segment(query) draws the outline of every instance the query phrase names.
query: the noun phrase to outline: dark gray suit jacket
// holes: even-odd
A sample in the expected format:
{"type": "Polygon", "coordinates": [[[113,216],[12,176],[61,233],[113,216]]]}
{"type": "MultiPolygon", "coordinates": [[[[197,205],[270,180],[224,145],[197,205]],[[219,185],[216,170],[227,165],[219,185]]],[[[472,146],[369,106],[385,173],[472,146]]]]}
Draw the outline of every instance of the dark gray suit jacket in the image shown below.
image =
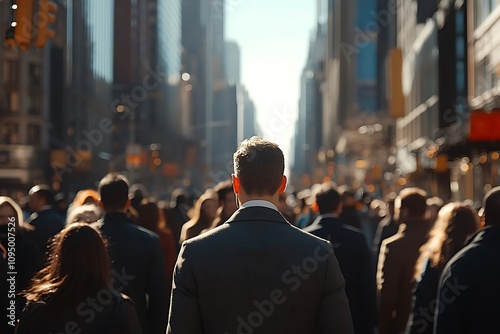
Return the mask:
{"type": "Polygon", "coordinates": [[[194,333],[232,333],[292,333],[296,334],[327,333],[354,333],[348,302],[344,289],[345,283],[330,243],[292,226],[275,210],[263,207],[240,208],[224,225],[183,243],[175,269],[169,322],[167,333],[189,334],[194,333]]]}

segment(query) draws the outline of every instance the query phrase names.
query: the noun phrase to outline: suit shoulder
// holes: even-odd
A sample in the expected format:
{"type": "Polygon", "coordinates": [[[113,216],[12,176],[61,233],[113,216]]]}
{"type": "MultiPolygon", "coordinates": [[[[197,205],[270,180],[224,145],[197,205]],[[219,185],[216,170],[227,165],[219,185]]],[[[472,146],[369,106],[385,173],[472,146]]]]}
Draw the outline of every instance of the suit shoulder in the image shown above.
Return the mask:
{"type": "Polygon", "coordinates": [[[360,229],[349,225],[345,225],[345,223],[342,227],[342,230],[347,234],[350,236],[357,238],[361,238],[364,240],[365,237],[360,229]]]}
{"type": "Polygon", "coordinates": [[[299,238],[305,241],[315,242],[316,243],[318,242],[330,244],[330,242],[329,241],[314,234],[312,233],[317,230],[318,230],[318,228],[309,230],[301,229],[298,228],[294,226],[290,226],[294,231],[293,233],[299,238]]]}
{"type": "Polygon", "coordinates": [[[137,235],[142,237],[146,239],[159,239],[158,235],[155,233],[147,229],[140,226],[134,225],[132,225],[132,228],[135,229],[137,235]]]}

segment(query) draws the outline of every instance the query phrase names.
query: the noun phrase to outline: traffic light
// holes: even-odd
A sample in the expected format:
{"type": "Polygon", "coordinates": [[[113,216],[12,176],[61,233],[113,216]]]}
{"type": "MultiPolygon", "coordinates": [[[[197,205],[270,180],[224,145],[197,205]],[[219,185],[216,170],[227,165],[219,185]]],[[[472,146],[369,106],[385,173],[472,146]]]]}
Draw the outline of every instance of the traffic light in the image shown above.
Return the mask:
{"type": "Polygon", "coordinates": [[[11,26],[7,31],[5,43],[12,46],[17,46],[26,52],[29,48],[33,34],[33,26],[34,0],[18,0],[11,2],[11,8],[13,11],[13,21],[11,22],[11,26]]]}
{"type": "Polygon", "coordinates": [[[37,34],[35,42],[36,47],[42,48],[46,45],[47,39],[55,37],[55,32],[50,28],[50,24],[55,23],[56,19],[57,5],[49,0],[40,0],[39,3],[37,22],[37,34]]]}

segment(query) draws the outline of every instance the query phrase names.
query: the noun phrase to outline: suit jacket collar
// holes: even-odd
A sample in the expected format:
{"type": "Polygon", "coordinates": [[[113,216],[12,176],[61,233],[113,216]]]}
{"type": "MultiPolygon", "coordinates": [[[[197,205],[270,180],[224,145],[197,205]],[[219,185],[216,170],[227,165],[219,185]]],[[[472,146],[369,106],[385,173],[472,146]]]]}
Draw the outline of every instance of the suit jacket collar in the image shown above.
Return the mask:
{"type": "Polygon", "coordinates": [[[260,207],[252,206],[254,207],[239,208],[227,221],[227,223],[233,223],[245,221],[261,221],[281,223],[285,224],[290,225],[286,220],[281,213],[275,210],[265,207],[260,207]]]}

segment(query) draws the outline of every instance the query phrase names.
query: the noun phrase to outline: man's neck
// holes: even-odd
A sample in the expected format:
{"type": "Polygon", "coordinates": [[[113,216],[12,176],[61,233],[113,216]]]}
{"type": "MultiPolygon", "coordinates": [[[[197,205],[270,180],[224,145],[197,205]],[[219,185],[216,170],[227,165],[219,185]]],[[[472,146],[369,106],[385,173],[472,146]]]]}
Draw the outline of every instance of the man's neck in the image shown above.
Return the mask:
{"type": "Polygon", "coordinates": [[[239,206],[240,206],[247,202],[252,201],[258,200],[261,201],[266,201],[271,203],[276,206],[278,205],[279,199],[278,201],[279,196],[278,194],[272,195],[257,196],[253,195],[248,195],[240,193],[238,197],[239,206]]]}

